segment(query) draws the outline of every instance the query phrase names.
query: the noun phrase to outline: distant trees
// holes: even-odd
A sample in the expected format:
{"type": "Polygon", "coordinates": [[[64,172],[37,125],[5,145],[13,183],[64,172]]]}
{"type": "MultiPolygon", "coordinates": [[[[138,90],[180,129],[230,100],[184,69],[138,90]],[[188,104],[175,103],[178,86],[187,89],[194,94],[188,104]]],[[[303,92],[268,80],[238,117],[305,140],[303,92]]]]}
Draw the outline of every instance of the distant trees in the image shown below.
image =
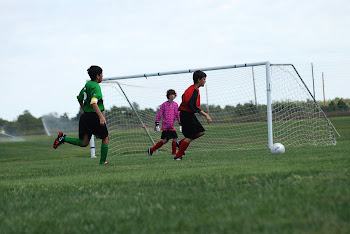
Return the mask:
{"type": "Polygon", "coordinates": [[[2,128],[7,133],[13,135],[28,135],[45,134],[41,118],[36,118],[27,110],[25,110],[22,115],[18,116],[17,121],[12,122],[0,119],[0,129],[2,128]]]}
{"type": "Polygon", "coordinates": [[[343,99],[339,99],[338,104],[337,102],[337,107],[342,110],[347,110],[350,108],[348,106],[343,99]]]}
{"type": "Polygon", "coordinates": [[[338,97],[334,99],[327,102],[326,106],[323,106],[323,102],[321,105],[323,110],[327,112],[344,111],[349,111],[350,99],[348,99],[338,98],[338,97]]]}
{"type": "MultiPolygon", "coordinates": [[[[5,130],[8,134],[20,136],[27,135],[45,134],[45,129],[43,125],[43,119],[46,123],[46,128],[53,132],[60,130],[66,131],[65,129],[73,131],[77,131],[78,127],[78,122],[83,112],[79,107],[79,111],[75,117],[69,118],[68,113],[64,113],[60,116],[56,113],[51,113],[36,119],[27,109],[13,122],[7,121],[0,118],[0,131],[5,130]]],[[[256,105],[251,102],[247,103],[223,106],[217,105],[201,105],[201,109],[208,111],[213,119],[215,119],[215,123],[242,122],[261,121],[265,121],[267,116],[266,111],[266,105],[260,104],[256,105]]],[[[139,103],[133,102],[134,110],[129,106],[125,106],[119,107],[115,106],[105,111],[106,116],[113,116],[113,129],[129,128],[132,123],[136,129],[140,126],[140,122],[134,111],[135,110],[146,126],[153,126],[155,117],[160,106],[155,109],[150,108],[140,109],[139,103]]],[[[328,101],[326,106],[323,106],[323,102],[319,102],[322,109],[330,116],[350,115],[349,107],[350,103],[350,99],[337,98],[328,101]]],[[[287,101],[273,102],[272,107],[273,113],[285,113],[291,116],[295,113],[301,110],[306,103],[311,104],[311,99],[305,102],[295,101],[287,101]]],[[[111,117],[107,118],[107,122],[112,121],[111,117]]]]}

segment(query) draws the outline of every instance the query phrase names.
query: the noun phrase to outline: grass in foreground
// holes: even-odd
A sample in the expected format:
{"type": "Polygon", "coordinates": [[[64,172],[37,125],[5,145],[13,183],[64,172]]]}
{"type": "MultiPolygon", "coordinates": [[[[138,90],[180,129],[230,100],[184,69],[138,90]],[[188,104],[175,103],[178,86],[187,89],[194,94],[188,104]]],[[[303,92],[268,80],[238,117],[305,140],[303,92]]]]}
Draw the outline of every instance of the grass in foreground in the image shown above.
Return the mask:
{"type": "Polygon", "coordinates": [[[226,151],[202,153],[191,152],[181,161],[173,161],[171,155],[161,154],[154,156],[130,156],[110,157],[108,166],[98,166],[98,160],[89,158],[89,149],[64,145],[57,150],[51,149],[52,139],[47,137],[29,137],[26,142],[14,143],[0,143],[0,206],[0,229],[2,233],[38,232],[97,233],[115,232],[120,233],[157,233],[161,232],[208,233],[256,232],[275,233],[346,233],[350,232],[350,173],[349,169],[350,133],[350,118],[331,119],[342,136],[338,140],[338,145],[333,147],[316,147],[288,148],[285,154],[280,156],[272,155],[266,150],[247,151],[226,151]]]}

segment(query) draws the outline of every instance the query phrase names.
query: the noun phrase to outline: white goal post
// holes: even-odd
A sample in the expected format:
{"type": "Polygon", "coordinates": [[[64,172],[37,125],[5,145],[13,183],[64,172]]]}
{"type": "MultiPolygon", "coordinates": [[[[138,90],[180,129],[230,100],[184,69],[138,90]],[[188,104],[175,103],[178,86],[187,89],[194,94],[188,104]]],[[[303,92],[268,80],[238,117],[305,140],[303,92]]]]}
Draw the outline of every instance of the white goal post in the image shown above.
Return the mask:
{"type": "MultiPolygon", "coordinates": [[[[186,88],[193,84],[192,73],[197,70],[201,70],[207,73],[207,82],[206,87],[200,89],[201,101],[201,109],[209,113],[214,122],[206,126],[204,118],[198,117],[206,130],[206,134],[200,140],[192,142],[189,150],[213,150],[256,149],[271,148],[274,142],[280,142],[287,147],[309,145],[336,145],[336,140],[331,123],[315,100],[296,68],[291,64],[270,64],[270,62],[259,62],[225,66],[192,69],[106,78],[100,84],[102,90],[105,109],[105,115],[110,135],[110,155],[146,154],[146,149],[151,147],[160,140],[160,134],[153,131],[155,118],[160,105],[167,100],[165,94],[167,89],[175,89],[178,96],[175,100],[180,105],[182,95],[186,88]]],[[[160,152],[170,152],[170,145],[161,147],[160,152]]],[[[99,144],[96,144],[96,152],[99,155],[99,144]]],[[[179,139],[183,138],[183,134],[178,131],[179,139]]],[[[177,131],[179,127],[175,121],[177,131]]]]}

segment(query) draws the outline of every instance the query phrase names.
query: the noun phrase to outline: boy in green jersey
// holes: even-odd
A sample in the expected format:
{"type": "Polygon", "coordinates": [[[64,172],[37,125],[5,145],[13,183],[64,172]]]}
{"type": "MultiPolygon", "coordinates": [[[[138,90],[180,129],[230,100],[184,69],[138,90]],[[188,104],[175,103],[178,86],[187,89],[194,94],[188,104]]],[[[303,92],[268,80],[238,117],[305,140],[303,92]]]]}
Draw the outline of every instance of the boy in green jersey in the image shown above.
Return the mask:
{"type": "Polygon", "coordinates": [[[92,135],[95,135],[97,138],[102,139],[101,151],[100,164],[107,164],[106,160],[109,148],[109,140],[108,131],[106,125],[106,120],[102,113],[104,110],[104,108],[101,89],[98,83],[102,82],[103,76],[102,69],[98,66],[91,66],[87,71],[92,81],[87,82],[77,97],[79,103],[84,112],[81,116],[79,122],[79,138],[68,137],[63,133],[59,131],[58,135],[53,144],[53,148],[56,149],[60,145],[66,142],[70,144],[77,145],[82,147],[86,147],[89,143],[92,135]]]}

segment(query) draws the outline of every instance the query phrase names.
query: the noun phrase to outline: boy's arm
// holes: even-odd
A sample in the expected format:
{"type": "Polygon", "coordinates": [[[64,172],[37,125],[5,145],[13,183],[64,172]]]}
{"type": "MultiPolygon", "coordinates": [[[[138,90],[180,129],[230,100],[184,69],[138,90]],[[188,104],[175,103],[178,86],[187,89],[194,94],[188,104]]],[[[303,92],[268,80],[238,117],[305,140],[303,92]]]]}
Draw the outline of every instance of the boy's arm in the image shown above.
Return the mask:
{"type": "Polygon", "coordinates": [[[159,123],[164,111],[164,103],[163,103],[160,108],[156,116],[155,122],[157,123],[158,122],[159,123]]]}
{"type": "Polygon", "coordinates": [[[79,104],[83,111],[84,111],[84,98],[85,86],[80,92],[78,96],[77,95],[77,99],[79,103],[79,104]]]}
{"type": "Polygon", "coordinates": [[[178,123],[180,127],[179,126],[179,131],[182,132],[182,127],[180,117],[180,111],[178,111],[178,105],[176,104],[175,114],[178,121],[178,123]]]}
{"type": "Polygon", "coordinates": [[[187,106],[195,113],[200,113],[201,109],[196,106],[197,102],[198,94],[199,94],[197,90],[195,89],[194,88],[192,95],[187,103],[187,106]]]}
{"type": "Polygon", "coordinates": [[[155,125],[154,130],[157,132],[161,131],[160,130],[159,123],[164,111],[164,103],[163,103],[160,108],[156,116],[155,125]]]}
{"type": "Polygon", "coordinates": [[[182,132],[182,127],[180,117],[180,111],[178,111],[178,107],[175,111],[176,111],[176,116],[178,120],[179,126],[179,131],[182,132]]]}
{"type": "Polygon", "coordinates": [[[100,123],[100,125],[106,125],[106,120],[103,115],[98,106],[97,103],[93,103],[91,104],[93,108],[99,117],[100,123]]]}
{"type": "Polygon", "coordinates": [[[207,121],[208,124],[212,122],[212,120],[208,114],[207,114],[202,110],[198,113],[206,117],[207,121]]]}
{"type": "Polygon", "coordinates": [[[84,111],[84,102],[79,100],[78,101],[82,110],[84,111]]]}
{"type": "Polygon", "coordinates": [[[181,122],[179,114],[180,114],[180,111],[178,111],[178,104],[176,104],[175,115],[178,121],[179,125],[181,125],[181,122]]]}

